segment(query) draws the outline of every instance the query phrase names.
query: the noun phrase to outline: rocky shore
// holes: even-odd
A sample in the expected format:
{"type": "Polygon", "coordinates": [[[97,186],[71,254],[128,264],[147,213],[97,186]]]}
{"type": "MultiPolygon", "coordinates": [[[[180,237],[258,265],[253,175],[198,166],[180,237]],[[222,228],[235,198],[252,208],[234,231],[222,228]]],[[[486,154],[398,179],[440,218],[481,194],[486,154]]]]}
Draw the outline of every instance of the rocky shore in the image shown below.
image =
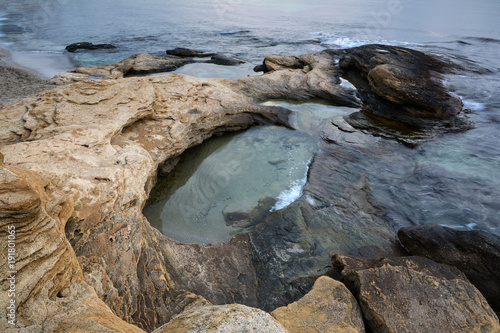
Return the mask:
{"type": "MultiPolygon", "coordinates": [[[[365,137],[387,137],[392,144],[414,146],[448,132],[461,131],[472,128],[459,99],[445,89],[439,78],[453,68],[453,64],[409,49],[372,44],[358,48],[295,56],[267,56],[260,68],[265,74],[236,79],[198,79],[183,75],[134,76],[130,74],[173,70],[190,60],[137,55],[115,64],[77,69],[54,77],[55,88],[0,107],[0,219],[2,290],[0,297],[3,318],[13,315],[16,327],[3,320],[0,327],[5,332],[394,332],[500,332],[498,294],[500,263],[500,237],[480,231],[460,232],[440,226],[410,226],[400,229],[385,218],[385,211],[370,197],[370,188],[362,177],[347,185],[338,185],[336,175],[349,161],[383,153],[387,147],[365,137]],[[229,242],[203,245],[177,243],[153,228],[141,212],[159,172],[168,172],[185,150],[217,134],[270,124],[289,127],[288,109],[258,104],[269,99],[301,100],[320,99],[336,105],[353,107],[352,116],[325,121],[320,131],[323,142],[311,165],[303,196],[284,209],[272,213],[249,232],[234,236],[229,242]],[[10,280],[2,272],[15,271],[15,296],[9,296],[10,280]],[[9,258],[9,230],[15,230],[15,255],[9,258]],[[7,307],[14,299],[16,312],[10,313],[7,307]],[[348,79],[354,86],[341,84],[348,79]],[[339,146],[349,148],[339,153],[339,146]]],[[[46,89],[45,81],[36,89],[46,89]]]]}

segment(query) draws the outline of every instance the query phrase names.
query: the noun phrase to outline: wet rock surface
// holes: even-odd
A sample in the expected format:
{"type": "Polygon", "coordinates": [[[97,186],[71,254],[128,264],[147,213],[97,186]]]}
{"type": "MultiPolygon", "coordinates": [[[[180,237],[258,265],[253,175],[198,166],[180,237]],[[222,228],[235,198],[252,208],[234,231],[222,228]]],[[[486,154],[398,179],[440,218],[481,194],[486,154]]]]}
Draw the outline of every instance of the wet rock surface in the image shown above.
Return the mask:
{"type": "Polygon", "coordinates": [[[198,50],[195,50],[187,48],[176,48],[174,49],[168,50],[165,52],[169,55],[171,55],[183,58],[190,58],[197,57],[202,58],[207,57],[211,57],[216,55],[216,53],[210,53],[198,50]]]}
{"type": "Polygon", "coordinates": [[[116,47],[115,45],[109,44],[95,44],[88,42],[81,42],[77,43],[73,43],[65,47],[66,51],[71,52],[76,52],[76,51],[81,49],[86,50],[92,50],[111,49],[115,49],[116,47]]]}
{"type": "MultiPolygon", "coordinates": [[[[0,152],[5,155],[4,178],[9,179],[11,169],[30,174],[24,185],[4,186],[6,208],[1,211],[9,220],[13,211],[20,211],[18,220],[30,225],[23,230],[27,240],[39,234],[48,233],[31,244],[26,243],[24,257],[43,255],[58,268],[27,259],[26,274],[19,277],[20,285],[32,291],[20,298],[26,302],[26,321],[19,321],[21,327],[36,329],[48,321],[62,331],[66,325],[87,325],[89,331],[101,332],[112,327],[126,331],[131,323],[147,331],[160,327],[185,310],[209,303],[218,305],[236,302],[270,311],[298,300],[311,289],[311,277],[323,275],[331,269],[330,254],[382,256],[373,246],[379,246],[386,257],[402,255],[392,223],[385,216],[384,206],[374,200],[368,180],[360,173],[348,172],[349,179],[339,183],[340,172],[352,169],[352,161],[371,163],[366,156],[391,156],[391,143],[380,144],[378,139],[359,131],[344,119],[333,119],[318,130],[323,142],[310,167],[304,195],[288,207],[271,213],[249,233],[237,235],[230,242],[204,245],[177,243],[151,227],[141,211],[155,182],[157,171],[167,161],[174,161],[182,152],[214,135],[258,125],[278,124],[288,127],[289,110],[256,104],[267,99],[308,100],[318,98],[341,106],[359,107],[368,100],[352,86],[342,84],[342,71],[337,64],[349,51],[326,51],[321,53],[297,56],[268,56],[264,62],[267,74],[232,80],[194,78],[177,74],[152,77],[124,77],[132,70],[139,71],[160,66],[176,66],[191,60],[137,55],[116,64],[80,69],[56,77],[61,87],[0,108],[0,152]],[[65,297],[67,289],[71,296],[61,309],[82,306],[88,311],[68,319],[67,311],[55,310],[59,292],[65,297]],[[50,219],[39,217],[39,207],[44,207],[50,219]],[[27,199],[16,204],[18,188],[27,199]],[[33,313],[47,307],[46,313],[33,313]],[[37,252],[43,242],[43,252],[37,252]]],[[[460,304],[455,310],[470,321],[469,329],[496,327],[484,302],[464,279],[442,273],[437,279],[446,294],[445,303],[466,292],[463,302],[477,310],[476,316],[469,315],[460,304]]],[[[425,274],[396,259],[393,270],[408,272],[425,286],[425,274]]],[[[439,115],[447,122],[456,115],[444,96],[439,115]]],[[[449,325],[462,325],[461,318],[449,325]]]]}
{"type": "Polygon", "coordinates": [[[423,257],[385,258],[380,260],[364,259],[337,254],[332,257],[333,266],[341,274],[342,279],[353,292],[359,301],[365,319],[373,332],[496,332],[500,329],[500,325],[497,317],[482,295],[467,279],[458,269],[447,265],[439,264],[423,257]]]}
{"type": "Polygon", "coordinates": [[[411,255],[423,256],[436,262],[456,267],[467,276],[468,280],[481,292],[495,311],[500,313],[500,237],[483,231],[461,231],[437,225],[430,226],[417,226],[405,227],[398,230],[398,238],[411,255]]]}

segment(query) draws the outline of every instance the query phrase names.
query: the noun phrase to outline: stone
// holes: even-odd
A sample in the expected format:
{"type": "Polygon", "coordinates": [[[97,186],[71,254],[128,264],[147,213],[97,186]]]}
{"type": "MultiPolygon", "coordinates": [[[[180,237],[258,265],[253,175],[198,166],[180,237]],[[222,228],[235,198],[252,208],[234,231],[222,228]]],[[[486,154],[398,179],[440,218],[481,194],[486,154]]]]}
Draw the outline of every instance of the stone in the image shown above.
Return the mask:
{"type": "Polygon", "coordinates": [[[231,66],[236,66],[240,64],[245,63],[244,61],[236,58],[229,55],[221,54],[217,54],[213,56],[212,56],[210,61],[208,62],[213,63],[218,65],[231,66]]]}
{"type": "Polygon", "coordinates": [[[436,263],[423,257],[396,257],[380,259],[364,259],[345,255],[335,254],[332,259],[333,266],[341,275],[344,282],[354,293],[360,304],[366,322],[375,333],[381,332],[500,332],[500,325],[497,317],[482,295],[467,279],[459,270],[451,266],[436,263]]]}
{"type": "Polygon", "coordinates": [[[0,295],[1,315],[0,328],[1,332],[36,332],[47,331],[60,332],[82,330],[86,332],[144,332],[138,328],[125,322],[112,313],[108,306],[98,298],[93,288],[86,283],[74,252],[63,234],[65,224],[73,212],[73,203],[71,197],[64,194],[45,178],[26,170],[4,166],[3,157],[0,153],[0,243],[1,255],[0,268],[3,273],[0,280],[2,291],[0,295]],[[15,326],[7,322],[7,306],[15,300],[15,326]]]}
{"type": "Polygon", "coordinates": [[[202,58],[207,57],[211,57],[216,55],[216,53],[210,53],[202,51],[190,49],[188,48],[176,48],[174,49],[168,50],[165,52],[169,55],[171,55],[183,58],[190,58],[197,57],[202,58]]]}
{"type": "Polygon", "coordinates": [[[131,75],[139,75],[173,71],[192,61],[188,59],[181,59],[173,57],[166,57],[155,56],[145,53],[140,53],[131,56],[117,63],[103,65],[82,67],[77,68],[64,73],[57,74],[51,81],[58,84],[65,84],[73,82],[82,81],[90,78],[109,79],[116,79],[131,75]]]}
{"type": "Polygon", "coordinates": [[[216,333],[287,333],[286,329],[270,315],[258,309],[236,304],[229,305],[209,306],[199,307],[185,311],[174,318],[167,324],[155,330],[153,333],[182,333],[186,332],[197,333],[216,333]]]}
{"type": "Polygon", "coordinates": [[[422,141],[430,140],[435,132],[465,131],[473,127],[471,122],[462,111],[462,102],[458,97],[449,93],[442,83],[442,74],[450,72],[453,66],[445,61],[407,48],[374,44],[361,46],[346,51],[346,55],[340,60],[340,68],[345,71],[344,77],[356,86],[365,105],[364,114],[355,114],[356,118],[348,118],[351,124],[356,127],[366,129],[378,134],[395,137],[401,132],[411,137],[414,131],[417,137],[426,137],[422,141]],[[432,129],[431,133],[425,132],[432,129]]]}
{"type": "Polygon", "coordinates": [[[111,44],[95,44],[88,42],[80,42],[78,43],[74,43],[67,46],[65,47],[66,51],[71,52],[75,52],[80,49],[89,50],[111,49],[115,49],[117,47],[111,44]]]}
{"type": "Polygon", "coordinates": [[[402,245],[413,255],[423,256],[436,262],[453,266],[457,268],[466,275],[468,279],[484,296],[495,311],[500,314],[500,237],[485,231],[476,230],[470,231],[458,230],[438,225],[407,226],[398,230],[398,237],[402,245]]]}
{"type": "Polygon", "coordinates": [[[298,301],[283,307],[278,308],[270,314],[287,329],[291,333],[339,332],[365,332],[363,320],[359,306],[356,300],[349,290],[342,283],[325,276],[323,276],[317,279],[311,291],[298,301]]]}
{"type": "Polygon", "coordinates": [[[247,228],[252,227],[256,225],[262,221],[270,212],[273,206],[276,204],[277,200],[271,197],[267,197],[259,200],[258,205],[254,207],[248,211],[228,211],[228,206],[223,210],[223,214],[227,225],[232,226],[236,228],[247,228]]]}

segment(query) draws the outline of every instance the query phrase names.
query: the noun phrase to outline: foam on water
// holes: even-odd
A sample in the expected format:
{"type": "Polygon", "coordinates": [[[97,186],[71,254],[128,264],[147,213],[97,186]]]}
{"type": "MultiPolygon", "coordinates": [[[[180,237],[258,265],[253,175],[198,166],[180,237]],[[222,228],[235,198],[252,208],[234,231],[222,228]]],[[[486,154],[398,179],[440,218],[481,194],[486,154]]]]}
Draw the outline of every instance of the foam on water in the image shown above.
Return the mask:
{"type": "Polygon", "coordinates": [[[307,181],[307,175],[309,167],[311,160],[308,160],[306,163],[307,166],[303,178],[298,180],[293,181],[290,188],[281,192],[278,197],[277,203],[272,207],[271,211],[274,211],[282,209],[286,207],[295,201],[302,196],[304,187],[307,181]]]}

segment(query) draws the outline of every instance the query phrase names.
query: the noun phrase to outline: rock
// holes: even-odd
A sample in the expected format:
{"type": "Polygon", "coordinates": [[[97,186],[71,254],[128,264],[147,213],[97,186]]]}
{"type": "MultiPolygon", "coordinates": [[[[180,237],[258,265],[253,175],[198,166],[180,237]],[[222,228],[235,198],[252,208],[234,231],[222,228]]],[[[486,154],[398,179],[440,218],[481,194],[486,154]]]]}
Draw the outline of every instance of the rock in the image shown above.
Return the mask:
{"type": "Polygon", "coordinates": [[[340,60],[340,68],[345,71],[345,77],[356,86],[365,105],[364,117],[358,114],[358,119],[349,119],[351,124],[356,127],[366,129],[376,133],[394,137],[400,132],[406,132],[409,136],[413,131],[418,136],[426,135],[431,138],[433,136],[422,132],[429,129],[435,131],[462,131],[472,128],[471,122],[463,116],[461,100],[447,91],[442,82],[441,73],[449,72],[451,65],[443,61],[420,52],[406,48],[382,45],[365,45],[345,51],[346,55],[340,60]]]}
{"type": "Polygon", "coordinates": [[[176,49],[168,50],[166,52],[167,54],[183,58],[190,58],[197,57],[202,58],[207,57],[211,57],[216,55],[216,53],[209,53],[202,51],[185,48],[174,48],[176,49]]]}
{"type": "Polygon", "coordinates": [[[90,50],[109,49],[114,49],[117,47],[111,44],[95,44],[88,42],[79,42],[81,43],[76,43],[66,46],[66,51],[71,52],[75,52],[80,49],[90,50]]]}
{"type": "Polygon", "coordinates": [[[337,254],[332,257],[333,265],[354,293],[359,302],[367,323],[375,333],[380,332],[498,332],[500,328],[499,321],[495,314],[479,291],[474,287],[460,271],[453,267],[436,263],[423,257],[387,258],[381,260],[371,259],[364,259],[337,254]]]}
{"type": "Polygon", "coordinates": [[[63,193],[46,179],[26,170],[4,166],[3,157],[0,153],[0,248],[3,254],[9,253],[12,257],[2,256],[0,267],[3,273],[0,280],[1,289],[0,298],[2,319],[0,326],[1,332],[16,332],[20,330],[28,332],[60,332],[80,330],[87,332],[144,332],[138,328],[126,323],[119,318],[98,298],[93,289],[84,280],[76,256],[63,233],[66,220],[72,216],[73,204],[71,197],[63,193]],[[7,317],[7,308],[13,300],[15,309],[15,327],[6,321],[14,317],[7,317]]]}
{"type": "Polygon", "coordinates": [[[231,212],[227,211],[227,206],[224,210],[223,213],[226,224],[232,226],[236,228],[247,228],[252,227],[256,225],[262,221],[270,212],[273,206],[276,204],[277,200],[271,197],[267,197],[258,201],[258,205],[247,212],[235,211],[231,212]]]}
{"type": "Polygon", "coordinates": [[[287,306],[276,309],[270,314],[279,322],[291,333],[339,332],[365,332],[363,320],[359,306],[356,300],[349,290],[341,283],[323,275],[316,281],[311,291],[300,300],[287,306]]]}
{"type": "Polygon", "coordinates": [[[236,304],[231,305],[213,306],[205,306],[192,309],[184,312],[174,318],[167,324],[155,330],[153,333],[182,333],[187,332],[198,333],[210,333],[214,332],[235,333],[285,333],[288,331],[270,315],[258,309],[236,304]]]}
{"type": "MultiPolygon", "coordinates": [[[[79,280],[65,280],[64,286],[70,287],[77,282],[87,286],[83,295],[93,295],[95,303],[104,305],[92,289],[124,320],[149,331],[165,323],[197,299],[193,292],[216,304],[237,302],[257,306],[255,273],[251,260],[248,237],[241,235],[230,242],[204,246],[180,244],[169,239],[150,226],[142,214],[142,208],[154,183],[158,167],[165,161],[175,157],[188,148],[216,134],[243,129],[256,124],[287,124],[288,109],[256,105],[252,99],[223,85],[220,80],[201,80],[177,74],[156,77],[138,77],[110,80],[87,80],[58,87],[41,95],[1,108],[0,149],[9,168],[22,168],[46,180],[44,184],[51,184],[52,193],[60,193],[68,198],[67,213],[58,208],[58,201],[51,197],[44,202],[64,218],[64,223],[44,224],[25,212],[31,223],[47,229],[51,237],[64,241],[69,258],[64,260],[73,268],[61,267],[61,272],[79,271],[79,280]],[[80,263],[84,273],[82,277],[80,263]]],[[[53,283],[46,266],[36,266],[37,261],[25,260],[27,274],[19,276],[19,285],[53,283]]],[[[50,300],[41,294],[31,293],[28,309],[43,309],[50,300]]],[[[66,314],[62,311],[47,313],[62,324],[66,314]]],[[[39,325],[50,318],[32,315],[31,323],[39,325]]],[[[30,253],[37,250],[38,244],[27,244],[23,248],[30,253]]],[[[27,230],[25,238],[36,234],[36,230],[27,230]]],[[[47,252],[52,244],[42,239],[47,252]]],[[[56,295],[61,288],[54,288],[48,295],[56,295]]],[[[107,312],[89,306],[89,311],[107,312]]],[[[8,188],[4,192],[12,197],[12,190],[8,188]]]]}
{"type": "Polygon", "coordinates": [[[155,73],[173,71],[182,66],[191,62],[191,60],[172,57],[163,57],[155,56],[145,53],[139,53],[131,56],[117,63],[96,66],[80,67],[67,72],[56,75],[52,81],[58,84],[66,84],[75,81],[82,81],[90,78],[109,79],[115,79],[122,78],[128,75],[148,74],[155,73]]]}
{"type": "Polygon", "coordinates": [[[477,230],[471,231],[463,231],[437,225],[407,226],[398,230],[398,237],[404,247],[413,255],[423,256],[439,263],[446,264],[456,267],[466,275],[469,280],[483,295],[496,312],[500,312],[500,237],[486,232],[477,230]]]}
{"type": "Polygon", "coordinates": [[[231,66],[235,66],[246,62],[228,55],[222,54],[217,54],[213,56],[212,56],[210,61],[208,62],[213,63],[218,65],[231,66]]]}

